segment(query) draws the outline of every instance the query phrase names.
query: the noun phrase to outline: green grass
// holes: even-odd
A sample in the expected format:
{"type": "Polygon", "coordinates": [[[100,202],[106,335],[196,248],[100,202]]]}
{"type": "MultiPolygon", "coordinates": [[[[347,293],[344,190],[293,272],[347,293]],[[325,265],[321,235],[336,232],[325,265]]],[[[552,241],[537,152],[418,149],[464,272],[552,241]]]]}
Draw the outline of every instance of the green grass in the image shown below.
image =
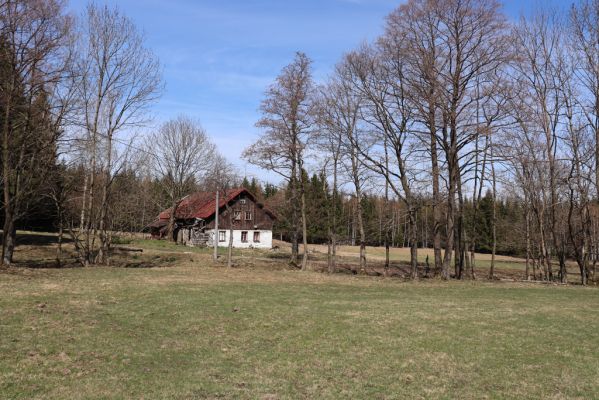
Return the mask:
{"type": "Polygon", "coordinates": [[[591,288],[457,282],[402,283],[398,281],[300,272],[213,268],[198,263],[169,268],[129,269],[103,268],[25,271],[0,276],[0,397],[13,399],[161,398],[288,399],[294,398],[416,399],[528,399],[599,398],[599,290],[591,288]]]}

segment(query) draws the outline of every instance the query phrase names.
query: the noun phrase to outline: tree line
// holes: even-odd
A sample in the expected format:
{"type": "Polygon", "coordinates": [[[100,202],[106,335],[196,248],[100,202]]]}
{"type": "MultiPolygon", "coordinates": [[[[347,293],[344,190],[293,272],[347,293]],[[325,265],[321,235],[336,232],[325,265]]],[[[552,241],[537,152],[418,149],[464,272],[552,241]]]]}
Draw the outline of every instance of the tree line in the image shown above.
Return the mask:
{"type": "MultiPolygon", "coordinates": [[[[335,208],[343,190],[354,196],[361,269],[366,268],[366,244],[372,241],[372,234],[367,231],[366,198],[375,193],[386,205],[382,207],[383,245],[390,248],[394,209],[386,204],[398,202],[405,222],[412,278],[418,278],[418,247],[422,245],[420,225],[422,210],[430,210],[430,246],[434,249],[433,270],[444,279],[474,277],[475,252],[484,240],[495,258],[500,233],[511,235],[509,230],[501,232],[498,228],[502,204],[510,204],[521,214],[514,221],[513,231],[522,231],[527,280],[537,275],[546,280],[568,281],[567,262],[573,259],[579,268],[582,284],[594,278],[598,253],[596,235],[599,173],[599,1],[585,0],[572,5],[568,10],[542,8],[512,24],[502,12],[500,2],[493,0],[409,0],[386,17],[384,33],[377,39],[345,54],[325,84],[313,82],[310,57],[300,52],[265,92],[258,125],[263,135],[243,153],[246,161],[279,174],[285,183],[289,205],[289,236],[292,243],[291,263],[298,263],[300,239],[303,243],[302,268],[307,268],[310,209],[308,198],[310,183],[302,175],[309,164],[327,176],[326,239],[330,246],[329,269],[335,270],[335,250],[345,225],[335,208]],[[489,225],[476,223],[484,213],[489,225]]],[[[494,261],[488,276],[494,278],[494,261]]]]}
{"type": "Polygon", "coordinates": [[[244,183],[279,215],[274,235],[292,242],[291,264],[308,269],[308,241],[329,245],[328,271],[335,272],[337,247],[342,244],[360,245],[360,270],[367,267],[366,245],[376,245],[388,248],[409,246],[411,278],[422,274],[418,248],[432,247],[431,271],[444,279],[475,278],[477,250],[493,254],[488,278],[494,278],[494,260],[496,253],[522,255],[526,260],[525,278],[568,281],[567,263],[577,264],[583,284],[595,279],[597,256],[599,170],[599,0],[582,0],[566,10],[542,8],[516,22],[508,21],[497,0],[408,0],[390,14],[380,37],[344,54],[326,82],[314,83],[310,58],[300,51],[267,89],[260,106],[260,137],[242,155],[250,163],[280,175],[280,185],[246,181],[220,154],[198,121],[182,115],[152,129],[149,112],[163,91],[160,62],[131,20],[117,9],[90,4],[80,17],[68,14],[62,1],[11,0],[0,2],[0,128],[2,181],[3,265],[12,264],[17,227],[52,224],[59,233],[58,262],[62,259],[62,236],[70,236],[80,265],[109,264],[114,231],[142,231],[163,208],[176,209],[182,198],[194,190],[218,191],[244,183]]]}

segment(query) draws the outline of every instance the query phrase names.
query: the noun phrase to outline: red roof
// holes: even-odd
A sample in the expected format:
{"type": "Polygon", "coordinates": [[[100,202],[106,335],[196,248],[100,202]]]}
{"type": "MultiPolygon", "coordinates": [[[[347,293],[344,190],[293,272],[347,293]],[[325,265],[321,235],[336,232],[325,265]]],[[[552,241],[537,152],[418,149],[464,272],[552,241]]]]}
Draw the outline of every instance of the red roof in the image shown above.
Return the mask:
{"type": "MultiPolygon", "coordinates": [[[[194,218],[207,219],[215,214],[216,192],[198,192],[187,196],[183,199],[177,208],[176,215],[176,219],[190,219],[194,218]]],[[[220,193],[219,200],[219,209],[223,207],[228,203],[244,192],[255,200],[255,196],[245,188],[237,188],[225,191],[225,193],[220,193]]],[[[172,208],[170,208],[160,213],[158,218],[162,220],[169,220],[172,208]]],[[[274,214],[264,206],[259,204],[270,214],[274,217],[274,214]]]]}

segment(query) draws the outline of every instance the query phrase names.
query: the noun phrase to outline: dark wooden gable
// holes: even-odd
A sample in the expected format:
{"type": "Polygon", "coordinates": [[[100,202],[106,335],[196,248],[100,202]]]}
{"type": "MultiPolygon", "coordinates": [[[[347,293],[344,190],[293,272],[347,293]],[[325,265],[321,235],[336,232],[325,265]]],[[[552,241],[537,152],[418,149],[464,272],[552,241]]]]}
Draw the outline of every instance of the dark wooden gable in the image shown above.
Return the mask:
{"type": "MultiPolygon", "coordinates": [[[[231,228],[235,230],[272,230],[275,219],[271,212],[266,209],[262,204],[259,204],[249,192],[243,192],[229,202],[228,206],[221,207],[219,215],[219,229],[227,230],[231,228]]],[[[206,229],[214,229],[214,215],[207,222],[206,229]]]]}

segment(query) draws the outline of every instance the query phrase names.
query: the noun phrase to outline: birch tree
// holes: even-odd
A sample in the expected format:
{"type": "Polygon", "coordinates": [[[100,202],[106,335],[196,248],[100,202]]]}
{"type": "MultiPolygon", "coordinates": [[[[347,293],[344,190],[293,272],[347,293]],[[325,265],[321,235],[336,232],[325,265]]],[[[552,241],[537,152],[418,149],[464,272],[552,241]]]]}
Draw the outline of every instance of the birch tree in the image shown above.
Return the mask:
{"type": "Polygon", "coordinates": [[[116,143],[123,142],[121,136],[135,128],[143,125],[149,120],[148,107],[156,101],[162,89],[161,68],[158,59],[144,44],[144,38],[132,21],[116,9],[89,4],[85,13],[80,34],[80,48],[78,94],[81,100],[81,121],[82,135],[88,170],[82,189],[82,208],[80,226],[75,238],[81,261],[86,266],[97,262],[106,263],[110,244],[109,225],[109,213],[112,182],[116,171],[121,167],[115,164],[116,143]],[[97,255],[95,241],[98,234],[100,243],[97,255]]]}

